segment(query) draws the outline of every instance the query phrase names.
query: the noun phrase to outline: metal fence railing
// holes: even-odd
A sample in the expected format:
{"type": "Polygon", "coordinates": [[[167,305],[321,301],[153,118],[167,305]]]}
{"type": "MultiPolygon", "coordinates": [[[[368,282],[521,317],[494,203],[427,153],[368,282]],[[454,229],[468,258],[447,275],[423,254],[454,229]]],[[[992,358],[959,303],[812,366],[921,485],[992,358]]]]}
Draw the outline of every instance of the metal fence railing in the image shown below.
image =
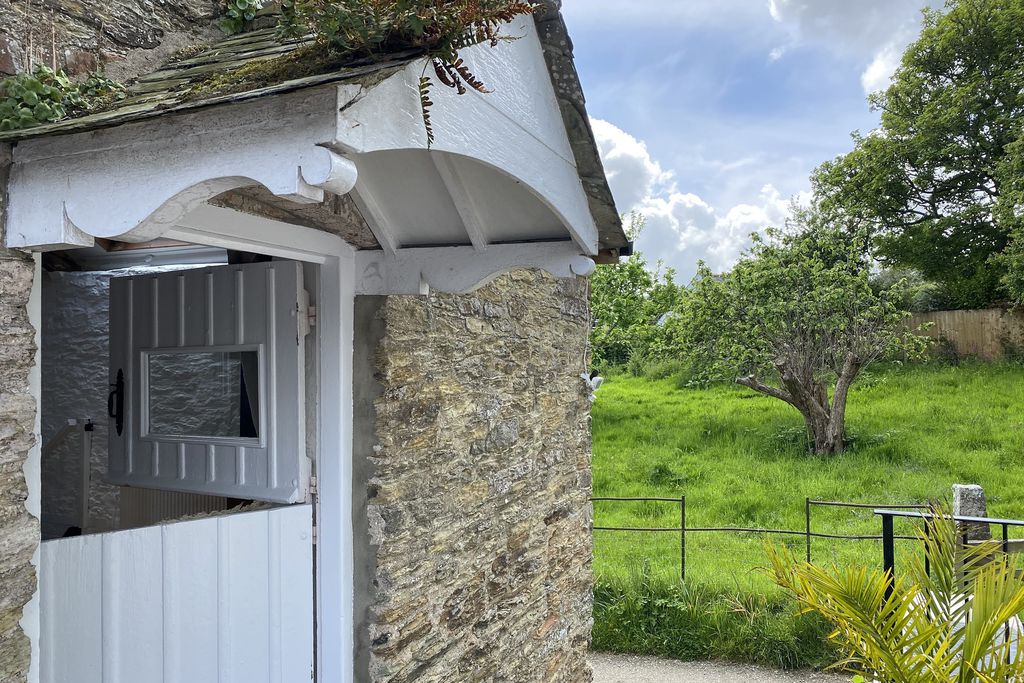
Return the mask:
{"type": "MultiPolygon", "coordinates": [[[[886,542],[885,535],[856,535],[821,532],[813,530],[812,511],[820,507],[899,511],[928,510],[932,508],[932,504],[916,504],[898,505],[855,503],[805,499],[805,526],[803,530],[726,526],[699,527],[687,525],[687,514],[686,495],[677,498],[667,497],[594,497],[590,500],[595,503],[629,503],[648,502],[673,504],[679,507],[679,527],[635,527],[593,526],[594,531],[661,533],[679,534],[680,546],[680,577],[685,580],[687,559],[686,542],[688,535],[703,533],[746,533],[805,537],[806,561],[812,562],[812,538],[824,539],[860,541],[870,540],[886,542]]],[[[916,540],[911,536],[892,535],[889,539],[916,540]]]]}

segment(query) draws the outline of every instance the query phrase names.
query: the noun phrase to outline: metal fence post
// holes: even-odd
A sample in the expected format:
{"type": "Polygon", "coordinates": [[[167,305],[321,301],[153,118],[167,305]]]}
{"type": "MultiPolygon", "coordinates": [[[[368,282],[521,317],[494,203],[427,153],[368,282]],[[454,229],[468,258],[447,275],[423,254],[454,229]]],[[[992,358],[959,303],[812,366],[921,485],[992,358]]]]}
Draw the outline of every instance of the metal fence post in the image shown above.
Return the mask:
{"type": "Polygon", "coordinates": [[[681,552],[680,558],[681,560],[681,581],[685,581],[686,573],[686,495],[680,497],[680,517],[681,523],[680,530],[681,552]]]}
{"type": "Polygon", "coordinates": [[[811,499],[807,496],[805,503],[806,536],[806,560],[809,565],[811,562],[811,499]]]}
{"type": "MultiPolygon", "coordinates": [[[[1009,548],[1008,525],[1005,523],[1002,524],[1002,544],[1003,560],[1009,562],[1009,548]]],[[[1004,631],[1004,642],[1009,643],[1011,638],[1011,633],[1010,620],[1007,620],[1004,631]]],[[[1010,665],[1012,652],[1010,647],[1007,647],[1006,663],[1010,665]]]]}
{"type": "Polygon", "coordinates": [[[881,514],[882,520],[883,552],[883,567],[884,571],[888,572],[888,580],[885,595],[886,601],[891,596],[894,588],[894,551],[893,516],[884,512],[881,514]]]}

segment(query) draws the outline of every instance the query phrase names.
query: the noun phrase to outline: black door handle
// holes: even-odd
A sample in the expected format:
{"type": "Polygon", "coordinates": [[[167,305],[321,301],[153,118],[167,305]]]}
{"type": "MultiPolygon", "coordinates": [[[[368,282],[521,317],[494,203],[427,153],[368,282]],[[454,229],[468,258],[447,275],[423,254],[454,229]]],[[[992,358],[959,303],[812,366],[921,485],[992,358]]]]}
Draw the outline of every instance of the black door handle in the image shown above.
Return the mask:
{"type": "Polygon", "coordinates": [[[107,409],[109,417],[114,419],[115,423],[116,435],[121,436],[123,429],[124,405],[124,379],[123,370],[119,369],[116,378],[116,382],[109,385],[112,388],[108,395],[107,409]]]}

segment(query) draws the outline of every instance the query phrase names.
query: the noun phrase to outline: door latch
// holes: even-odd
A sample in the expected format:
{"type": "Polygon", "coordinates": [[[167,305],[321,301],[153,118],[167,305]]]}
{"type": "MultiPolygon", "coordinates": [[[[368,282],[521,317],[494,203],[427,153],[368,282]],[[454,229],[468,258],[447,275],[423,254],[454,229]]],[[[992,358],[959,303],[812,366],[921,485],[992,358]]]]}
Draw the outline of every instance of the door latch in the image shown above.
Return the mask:
{"type": "Polygon", "coordinates": [[[109,385],[111,389],[108,395],[107,409],[109,418],[113,418],[117,435],[121,436],[123,431],[124,411],[124,377],[123,370],[119,369],[116,378],[116,382],[109,385]]]}

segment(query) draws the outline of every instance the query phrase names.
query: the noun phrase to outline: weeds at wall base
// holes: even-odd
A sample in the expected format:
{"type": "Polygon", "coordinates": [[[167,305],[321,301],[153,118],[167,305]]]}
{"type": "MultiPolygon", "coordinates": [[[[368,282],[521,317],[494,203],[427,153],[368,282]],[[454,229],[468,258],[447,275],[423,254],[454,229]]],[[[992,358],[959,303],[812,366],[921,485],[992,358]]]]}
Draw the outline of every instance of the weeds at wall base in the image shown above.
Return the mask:
{"type": "Polygon", "coordinates": [[[827,639],[831,628],[823,618],[814,614],[801,614],[795,600],[783,593],[768,596],[749,592],[725,590],[654,574],[642,568],[627,577],[598,578],[595,588],[593,650],[656,656],[684,660],[725,660],[785,669],[825,668],[841,658],[839,652],[827,639]]]}

